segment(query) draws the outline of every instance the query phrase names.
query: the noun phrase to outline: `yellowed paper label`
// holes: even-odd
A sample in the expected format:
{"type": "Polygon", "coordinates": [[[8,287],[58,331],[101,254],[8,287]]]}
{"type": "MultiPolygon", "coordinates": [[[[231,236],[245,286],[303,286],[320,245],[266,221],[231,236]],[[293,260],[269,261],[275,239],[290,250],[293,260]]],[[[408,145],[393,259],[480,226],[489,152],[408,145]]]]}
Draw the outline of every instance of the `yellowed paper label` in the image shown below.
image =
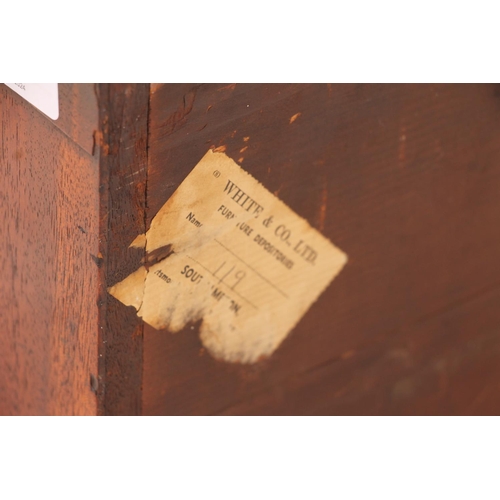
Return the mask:
{"type": "Polygon", "coordinates": [[[187,323],[201,320],[200,337],[203,344],[214,357],[230,362],[252,363],[273,352],[347,262],[347,256],[258,182],[225,154],[209,150],[153,219],[146,235],[140,235],[131,245],[146,246],[146,265],[109,289],[109,293],[126,305],[134,306],[142,319],[156,329],[167,329],[172,332],[180,331],[187,323]]]}

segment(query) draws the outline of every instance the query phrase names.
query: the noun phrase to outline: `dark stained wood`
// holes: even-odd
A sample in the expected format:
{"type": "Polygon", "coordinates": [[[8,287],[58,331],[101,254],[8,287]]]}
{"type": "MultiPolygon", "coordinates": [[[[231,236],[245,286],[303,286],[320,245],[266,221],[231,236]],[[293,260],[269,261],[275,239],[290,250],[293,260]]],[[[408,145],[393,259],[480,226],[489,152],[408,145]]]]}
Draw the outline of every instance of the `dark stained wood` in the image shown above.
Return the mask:
{"type": "Polygon", "coordinates": [[[107,293],[107,288],[125,277],[139,267],[145,253],[143,249],[129,249],[129,245],[137,235],[145,232],[146,219],[145,215],[147,180],[147,129],[149,94],[149,85],[121,84],[101,84],[98,89],[102,138],[101,142],[100,213],[100,240],[101,286],[99,292],[99,308],[100,342],[99,413],[106,415],[131,415],[140,414],[141,408],[142,361],[142,342],[143,322],[137,318],[134,308],[127,308],[107,293]]]}
{"type": "Polygon", "coordinates": [[[229,155],[349,255],[349,263],[271,358],[250,367],[216,362],[202,349],[196,324],[175,335],[144,326],[143,414],[498,414],[500,410],[500,289],[500,197],[500,90],[493,85],[189,85],[153,85],[150,104],[147,209],[147,224],[209,148],[224,146],[229,155]]]}
{"type": "MultiPolygon", "coordinates": [[[[97,403],[91,380],[97,378],[97,306],[98,270],[91,256],[98,254],[99,161],[66,135],[50,120],[5,86],[0,84],[0,166],[2,173],[0,192],[0,267],[2,274],[0,285],[0,415],[91,415],[96,413],[97,403]]],[[[61,121],[69,120],[64,110],[81,108],[89,103],[76,102],[84,93],[75,92],[61,97],[61,121]]],[[[90,142],[98,124],[90,121],[80,122],[74,116],[76,134],[84,144],[90,142]]]]}

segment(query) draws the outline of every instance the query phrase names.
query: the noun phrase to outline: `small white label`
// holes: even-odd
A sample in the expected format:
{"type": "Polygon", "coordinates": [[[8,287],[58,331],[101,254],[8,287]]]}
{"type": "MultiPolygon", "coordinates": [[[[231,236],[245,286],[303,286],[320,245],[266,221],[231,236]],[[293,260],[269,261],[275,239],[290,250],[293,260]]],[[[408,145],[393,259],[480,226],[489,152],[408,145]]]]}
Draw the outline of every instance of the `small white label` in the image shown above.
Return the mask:
{"type": "Polygon", "coordinates": [[[6,85],[29,102],[30,103],[53,120],[57,120],[59,116],[58,85],[57,83],[6,83],[6,85]]]}

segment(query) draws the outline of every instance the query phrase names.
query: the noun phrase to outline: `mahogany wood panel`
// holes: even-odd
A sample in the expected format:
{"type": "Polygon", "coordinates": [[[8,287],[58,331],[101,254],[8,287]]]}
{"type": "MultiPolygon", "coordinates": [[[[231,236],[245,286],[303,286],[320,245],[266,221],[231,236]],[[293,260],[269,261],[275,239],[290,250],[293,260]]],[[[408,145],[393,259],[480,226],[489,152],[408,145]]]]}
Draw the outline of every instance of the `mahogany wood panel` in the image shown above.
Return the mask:
{"type": "Polygon", "coordinates": [[[210,147],[226,147],[226,153],[349,255],[349,263],[271,358],[252,366],[234,365],[216,361],[203,351],[195,323],[176,335],[144,325],[142,391],[143,414],[489,414],[500,413],[500,230],[500,91],[496,85],[153,85],[150,98],[146,225],[210,147]]]}
{"type": "Polygon", "coordinates": [[[0,130],[2,183],[0,189],[0,267],[2,274],[0,285],[0,415],[36,415],[95,414],[97,410],[95,390],[98,372],[97,359],[97,305],[98,271],[95,260],[98,253],[99,159],[88,152],[99,123],[90,118],[97,105],[92,85],[76,87],[69,93],[62,91],[60,126],[43,115],[5,86],[0,85],[0,130]],[[78,111],[68,116],[67,110],[89,109],[88,119],[82,120],[78,111]]]}

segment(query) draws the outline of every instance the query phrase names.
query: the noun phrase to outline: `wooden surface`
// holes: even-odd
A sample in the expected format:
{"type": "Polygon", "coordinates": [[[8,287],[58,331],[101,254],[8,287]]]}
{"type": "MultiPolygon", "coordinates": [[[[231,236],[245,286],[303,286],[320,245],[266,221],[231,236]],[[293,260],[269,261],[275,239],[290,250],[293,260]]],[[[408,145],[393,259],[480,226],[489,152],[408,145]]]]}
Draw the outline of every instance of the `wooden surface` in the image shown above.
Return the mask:
{"type": "Polygon", "coordinates": [[[129,245],[137,235],[145,232],[145,199],[147,184],[147,128],[149,93],[149,85],[118,84],[114,85],[102,85],[98,87],[100,119],[102,129],[101,148],[100,215],[100,270],[99,313],[100,339],[99,415],[135,415],[141,413],[142,357],[142,340],[143,324],[131,308],[127,308],[107,293],[107,287],[121,280],[138,267],[145,252],[139,249],[129,249],[129,245]]]}
{"type": "Polygon", "coordinates": [[[0,191],[1,234],[0,263],[3,274],[0,286],[0,414],[146,414],[498,414],[500,410],[500,231],[500,88],[494,85],[178,85],[66,85],[60,86],[61,118],[53,122],[5,86],[0,87],[2,185],[0,191]],[[105,290],[128,275],[144,258],[144,250],[128,248],[132,240],[149,228],[150,221],[209,148],[219,147],[350,256],[348,264],[270,358],[248,366],[218,362],[202,349],[195,323],[176,334],[152,329],[105,290]]]}
{"type": "Polygon", "coordinates": [[[91,154],[94,131],[98,129],[97,106],[93,84],[63,89],[61,95],[61,117],[55,123],[4,85],[0,85],[0,130],[2,183],[0,189],[0,211],[2,222],[0,233],[0,267],[3,271],[0,286],[0,415],[38,415],[95,414],[97,410],[95,391],[97,375],[97,304],[98,270],[94,259],[98,252],[99,165],[97,156],[91,154]],[[67,114],[71,110],[86,110],[85,118],[77,111],[67,114]]]}
{"type": "Polygon", "coordinates": [[[149,125],[147,224],[209,148],[225,146],[227,154],[349,255],[349,263],[271,358],[250,367],[217,362],[201,349],[197,323],[174,335],[144,325],[142,413],[147,414],[489,414],[500,413],[500,230],[500,90],[492,85],[158,85],[152,86],[149,125]]]}
{"type": "Polygon", "coordinates": [[[60,116],[54,123],[59,129],[88,153],[92,155],[97,154],[96,133],[98,129],[98,108],[96,104],[96,85],[92,84],[77,84],[64,83],[59,85],[60,116]]]}

